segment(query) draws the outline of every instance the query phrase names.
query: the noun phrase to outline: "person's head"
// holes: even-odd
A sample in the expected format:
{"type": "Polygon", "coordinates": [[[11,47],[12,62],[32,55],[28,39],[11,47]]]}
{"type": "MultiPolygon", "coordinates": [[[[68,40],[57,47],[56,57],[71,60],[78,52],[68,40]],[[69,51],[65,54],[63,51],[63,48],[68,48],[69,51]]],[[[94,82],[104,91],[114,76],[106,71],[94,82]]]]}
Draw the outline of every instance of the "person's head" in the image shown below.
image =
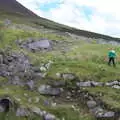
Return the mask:
{"type": "Polygon", "coordinates": [[[110,51],[115,51],[115,49],[113,48],[109,48],[110,51]]]}

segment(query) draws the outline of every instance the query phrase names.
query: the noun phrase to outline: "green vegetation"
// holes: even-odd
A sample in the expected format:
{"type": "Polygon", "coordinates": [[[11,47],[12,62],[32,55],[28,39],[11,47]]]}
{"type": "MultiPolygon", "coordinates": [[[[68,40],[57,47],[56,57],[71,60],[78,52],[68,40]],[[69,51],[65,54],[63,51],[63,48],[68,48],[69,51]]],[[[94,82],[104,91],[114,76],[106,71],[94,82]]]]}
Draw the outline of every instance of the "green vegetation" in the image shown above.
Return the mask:
{"type": "MultiPolygon", "coordinates": [[[[30,57],[31,62],[35,65],[39,67],[42,63],[46,63],[50,60],[54,62],[53,63],[51,67],[47,73],[47,78],[40,81],[38,81],[37,85],[41,85],[43,83],[47,83],[49,79],[49,78],[57,80],[58,79],[56,75],[56,73],[73,73],[82,81],[95,80],[93,81],[105,82],[113,80],[120,79],[120,75],[119,71],[120,67],[120,59],[119,54],[120,50],[119,46],[115,46],[114,47],[118,54],[117,61],[117,67],[115,68],[111,67],[107,65],[107,56],[108,48],[112,47],[114,46],[109,45],[96,44],[96,43],[93,39],[93,42],[89,43],[80,39],[75,39],[71,37],[61,36],[63,35],[57,35],[54,33],[45,33],[44,30],[49,30],[44,28],[43,27],[44,31],[38,29],[43,29],[38,26],[40,25],[47,25],[45,21],[41,20],[43,22],[35,22],[35,20],[30,21],[27,23],[24,22],[25,19],[21,21],[22,25],[17,23],[21,22],[19,21],[17,17],[15,17],[14,22],[16,22],[16,24],[12,23],[12,25],[8,26],[4,26],[4,25],[2,21],[0,21],[0,49],[3,49],[7,47],[10,47],[12,51],[21,51],[23,52],[30,57]],[[46,52],[41,51],[39,52],[33,53],[25,49],[23,49],[16,45],[16,40],[20,40],[24,41],[28,39],[29,38],[46,38],[50,40],[55,40],[62,41],[61,46],[57,43],[53,50],[46,52]],[[34,31],[22,28],[16,27],[13,26],[15,25],[19,25],[24,26],[24,24],[27,26],[32,27],[30,26],[37,28],[34,31]],[[65,52],[61,48],[62,45],[69,49],[67,50],[69,51],[65,52]]],[[[63,117],[67,120],[94,120],[93,116],[89,113],[87,109],[82,106],[80,106],[80,110],[79,112],[75,111],[71,108],[72,103],[63,103],[54,108],[47,106],[44,105],[44,100],[49,99],[49,97],[40,95],[35,89],[35,91],[31,91],[29,90],[25,87],[11,86],[7,86],[7,88],[2,84],[7,83],[8,80],[2,77],[0,77],[0,86],[1,84],[0,92],[0,96],[8,95],[9,96],[19,103],[20,105],[24,105],[25,107],[30,108],[36,106],[42,109],[42,110],[46,110],[56,115],[57,117],[62,119],[63,117]],[[37,103],[35,101],[35,97],[39,97],[41,102],[37,103]],[[28,97],[32,99],[31,105],[28,101],[28,97]],[[26,93],[28,96],[23,95],[26,93]]],[[[103,93],[103,97],[102,95],[101,98],[110,108],[119,109],[120,107],[119,99],[120,97],[119,90],[111,89],[113,88],[101,87],[98,87],[94,88],[87,88],[86,90],[95,95],[99,93],[103,93]]],[[[16,117],[15,112],[11,111],[7,114],[9,115],[0,114],[0,119],[3,120],[40,120],[41,118],[35,115],[30,116],[30,118],[26,118],[22,117],[23,118],[16,117]],[[1,118],[1,117],[5,117],[6,118],[1,118]]],[[[47,23],[51,26],[46,26],[49,28],[53,28],[53,24],[49,24],[50,21],[47,23]]],[[[54,26],[55,30],[58,27],[54,26]]]]}

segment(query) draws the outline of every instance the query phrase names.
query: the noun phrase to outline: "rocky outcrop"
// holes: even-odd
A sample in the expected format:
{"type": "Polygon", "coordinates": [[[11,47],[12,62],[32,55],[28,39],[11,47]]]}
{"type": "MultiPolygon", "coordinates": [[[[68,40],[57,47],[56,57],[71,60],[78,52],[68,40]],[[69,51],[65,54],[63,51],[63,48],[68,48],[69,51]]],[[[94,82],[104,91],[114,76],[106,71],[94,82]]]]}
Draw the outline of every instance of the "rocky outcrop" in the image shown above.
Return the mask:
{"type": "Polygon", "coordinates": [[[32,39],[27,40],[26,42],[18,41],[17,42],[18,45],[22,47],[21,48],[27,49],[33,52],[37,51],[46,50],[51,50],[52,48],[52,44],[50,40],[44,39],[37,40],[30,38],[32,39]]]}
{"type": "MultiPolygon", "coordinates": [[[[26,85],[27,86],[31,89],[35,88],[34,87],[35,82],[36,80],[40,80],[41,78],[45,77],[47,70],[46,72],[42,72],[40,69],[40,66],[39,68],[32,65],[30,62],[29,58],[25,54],[20,52],[21,53],[8,52],[4,51],[0,53],[0,76],[5,77],[8,79],[8,83],[11,84],[15,85],[24,86],[26,85]]],[[[50,64],[49,62],[49,66],[50,68],[50,64]]]]}

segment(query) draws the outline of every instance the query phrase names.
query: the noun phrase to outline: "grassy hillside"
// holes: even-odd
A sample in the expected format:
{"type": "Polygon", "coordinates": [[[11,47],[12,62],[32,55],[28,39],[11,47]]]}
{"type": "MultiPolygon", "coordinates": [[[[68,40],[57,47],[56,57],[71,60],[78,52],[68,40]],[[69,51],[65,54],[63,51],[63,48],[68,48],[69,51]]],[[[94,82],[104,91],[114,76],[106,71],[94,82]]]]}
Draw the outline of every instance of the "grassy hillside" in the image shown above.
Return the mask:
{"type": "MultiPolygon", "coordinates": [[[[51,84],[55,81],[59,81],[61,80],[67,82],[67,85],[63,87],[64,89],[64,93],[62,96],[55,98],[57,104],[55,107],[49,106],[44,105],[44,101],[53,98],[50,96],[46,96],[39,94],[37,90],[29,90],[25,87],[15,86],[16,85],[6,84],[8,82],[7,78],[1,77],[0,80],[0,96],[8,96],[16,102],[19,106],[23,106],[26,108],[30,109],[34,107],[38,107],[43,110],[45,110],[55,115],[62,120],[95,120],[94,115],[91,114],[86,106],[82,104],[79,99],[77,100],[73,97],[73,101],[66,101],[66,95],[69,89],[74,90],[76,81],[93,81],[107,83],[105,82],[116,80],[120,80],[120,75],[119,71],[120,67],[119,61],[120,63],[119,53],[120,49],[119,46],[114,46],[102,44],[98,44],[94,41],[97,36],[94,37],[92,42],[88,42],[81,39],[77,39],[70,36],[61,36],[57,30],[58,34],[52,33],[53,32],[48,33],[44,31],[51,31],[51,29],[58,30],[62,31],[63,33],[67,31],[79,34],[81,32],[74,31],[74,29],[70,28],[59,27],[59,25],[48,21],[48,25],[44,20],[38,21],[31,20],[28,23],[24,17],[20,20],[15,16],[6,16],[9,17],[13,20],[11,24],[7,26],[4,25],[4,17],[1,16],[0,29],[0,50],[6,50],[6,52],[22,52],[30,58],[30,62],[35,66],[39,67],[43,64],[47,63],[50,59],[53,63],[49,70],[46,72],[47,74],[45,78],[36,82],[36,88],[40,85],[47,84],[51,84]],[[54,45],[54,49],[48,51],[44,51],[32,52],[26,49],[22,48],[16,44],[16,40],[20,40],[23,42],[28,40],[30,38],[39,39],[43,38],[54,41],[58,41],[58,44],[54,45]],[[107,57],[107,51],[112,47],[116,50],[118,55],[117,58],[117,64],[116,68],[107,65],[108,58],[107,57]],[[66,80],[56,77],[56,73],[62,74],[65,73],[73,73],[76,77],[75,81],[66,80]],[[71,106],[75,104],[78,104],[79,111],[74,111],[71,106]],[[38,103],[36,103],[36,96],[40,99],[38,103]],[[41,28],[41,24],[43,26],[47,25],[47,29],[45,28],[41,28]],[[28,102],[28,98],[30,101],[32,102],[28,102]],[[31,28],[35,28],[34,30],[31,28]],[[27,26],[28,28],[24,27],[27,26]]],[[[84,88],[83,90],[87,91],[91,94],[96,96],[100,93],[104,94],[98,97],[107,105],[107,109],[112,109],[117,110],[120,108],[119,97],[120,97],[119,93],[119,89],[116,89],[104,86],[105,87],[92,87],[84,88]]],[[[31,115],[27,117],[16,117],[15,111],[10,110],[7,115],[2,112],[0,116],[2,120],[43,120],[38,115],[31,113],[31,115]]],[[[89,34],[85,32],[85,36],[89,36],[89,34]]],[[[102,36],[106,38],[109,39],[107,36],[102,36]]],[[[98,34],[91,34],[93,36],[98,34]]]]}

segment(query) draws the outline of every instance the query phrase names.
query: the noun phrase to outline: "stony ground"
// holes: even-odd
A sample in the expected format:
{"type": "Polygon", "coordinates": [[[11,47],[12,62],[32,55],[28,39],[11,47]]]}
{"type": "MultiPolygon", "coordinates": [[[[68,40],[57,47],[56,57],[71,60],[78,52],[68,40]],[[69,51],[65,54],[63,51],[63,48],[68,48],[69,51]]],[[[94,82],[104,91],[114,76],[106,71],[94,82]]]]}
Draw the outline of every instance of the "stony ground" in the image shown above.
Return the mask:
{"type": "Polygon", "coordinates": [[[114,47],[118,54],[119,50],[119,42],[113,41],[108,42],[103,39],[96,39],[79,36],[65,32],[60,32],[43,28],[33,27],[27,25],[14,23],[13,24],[11,20],[6,26],[1,20],[0,38],[1,42],[0,49],[0,116],[1,120],[67,120],[120,120],[120,95],[119,88],[120,90],[119,55],[117,58],[117,67],[115,68],[107,65],[107,56],[108,48],[114,47]]]}

